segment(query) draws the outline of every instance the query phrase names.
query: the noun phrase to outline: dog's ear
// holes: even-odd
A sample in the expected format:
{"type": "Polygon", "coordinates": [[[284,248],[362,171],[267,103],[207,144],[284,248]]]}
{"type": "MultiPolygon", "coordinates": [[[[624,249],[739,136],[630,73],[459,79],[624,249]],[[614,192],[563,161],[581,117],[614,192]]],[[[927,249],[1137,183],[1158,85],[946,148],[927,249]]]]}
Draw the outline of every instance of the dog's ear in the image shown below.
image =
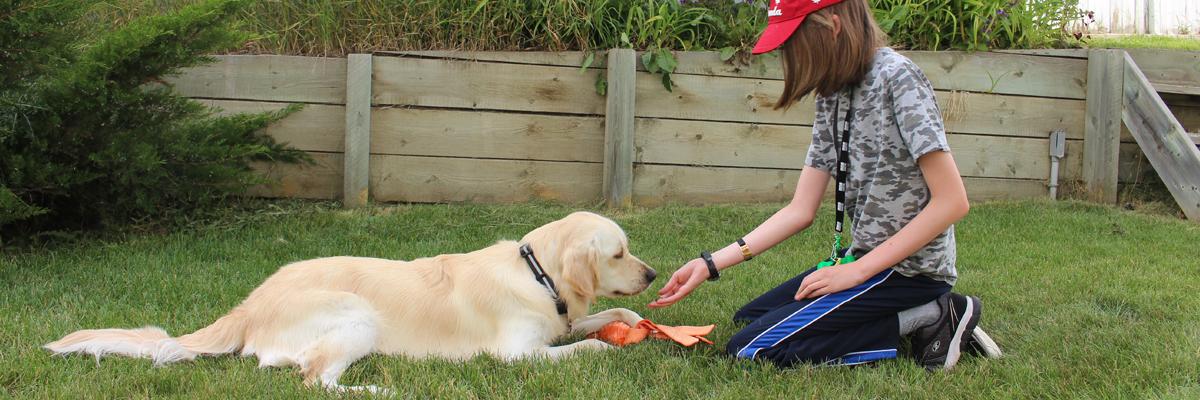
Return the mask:
{"type": "Polygon", "coordinates": [[[596,238],[590,240],[582,241],[573,245],[563,255],[563,280],[571,286],[571,290],[578,296],[589,301],[595,298],[595,292],[597,285],[597,274],[598,252],[596,248],[596,238]]]}

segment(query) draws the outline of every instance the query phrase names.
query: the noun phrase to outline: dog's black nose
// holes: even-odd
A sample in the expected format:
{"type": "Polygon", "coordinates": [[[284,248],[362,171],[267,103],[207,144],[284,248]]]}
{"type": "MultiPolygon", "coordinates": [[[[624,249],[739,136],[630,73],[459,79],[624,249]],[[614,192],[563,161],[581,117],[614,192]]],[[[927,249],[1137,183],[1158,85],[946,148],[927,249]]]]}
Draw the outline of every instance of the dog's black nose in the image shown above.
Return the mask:
{"type": "Polygon", "coordinates": [[[646,282],[653,282],[656,278],[657,275],[655,270],[651,269],[648,268],[645,273],[645,276],[646,282]]]}

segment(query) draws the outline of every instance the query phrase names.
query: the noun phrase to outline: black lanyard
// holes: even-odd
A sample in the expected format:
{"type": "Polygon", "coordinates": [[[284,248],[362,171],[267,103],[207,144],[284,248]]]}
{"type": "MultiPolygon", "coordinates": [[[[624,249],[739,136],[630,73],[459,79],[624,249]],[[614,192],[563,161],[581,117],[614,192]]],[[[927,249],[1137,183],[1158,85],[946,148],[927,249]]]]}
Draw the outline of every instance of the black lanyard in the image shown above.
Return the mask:
{"type": "MultiPolygon", "coordinates": [[[[839,259],[842,245],[841,241],[844,228],[846,205],[846,193],[850,160],[849,145],[853,112],[853,105],[854,91],[852,87],[849,91],[846,117],[841,126],[834,129],[835,140],[836,168],[835,176],[836,182],[836,192],[835,196],[836,206],[835,212],[834,241],[832,259],[839,259]]],[[[834,117],[835,121],[839,117],[842,100],[840,95],[834,117]]]]}

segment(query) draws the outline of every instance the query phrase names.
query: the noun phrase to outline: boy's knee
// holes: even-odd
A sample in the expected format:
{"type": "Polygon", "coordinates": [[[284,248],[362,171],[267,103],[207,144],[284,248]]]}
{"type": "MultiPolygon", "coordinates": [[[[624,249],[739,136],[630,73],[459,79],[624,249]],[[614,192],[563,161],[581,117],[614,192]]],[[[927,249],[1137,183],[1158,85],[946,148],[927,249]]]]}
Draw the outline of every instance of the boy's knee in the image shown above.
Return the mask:
{"type": "MultiPolygon", "coordinates": [[[[739,357],[739,352],[749,344],[759,332],[752,331],[748,329],[743,329],[732,336],[726,346],[725,349],[726,354],[733,357],[739,357]]],[[[740,357],[744,358],[748,357],[740,357]]]]}
{"type": "Polygon", "coordinates": [[[732,322],[736,324],[741,323],[747,323],[751,322],[756,319],[758,315],[754,311],[750,309],[749,304],[741,308],[733,314],[732,318],[732,322]]]}

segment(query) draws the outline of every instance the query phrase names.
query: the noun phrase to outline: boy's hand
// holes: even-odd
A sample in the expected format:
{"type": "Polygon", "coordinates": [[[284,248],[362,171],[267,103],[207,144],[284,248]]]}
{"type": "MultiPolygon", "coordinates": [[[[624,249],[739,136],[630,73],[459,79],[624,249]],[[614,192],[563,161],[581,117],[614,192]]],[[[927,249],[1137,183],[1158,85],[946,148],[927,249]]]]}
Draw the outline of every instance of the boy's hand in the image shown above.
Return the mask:
{"type": "Polygon", "coordinates": [[[665,286],[659,290],[659,298],[648,304],[649,308],[660,308],[670,306],[688,295],[709,277],[706,263],[701,259],[697,258],[690,261],[675,272],[665,286]]]}
{"type": "Polygon", "coordinates": [[[823,268],[809,274],[802,282],[795,296],[795,300],[799,301],[805,299],[842,291],[856,286],[866,281],[867,277],[863,277],[861,273],[862,268],[857,267],[854,262],[823,268]]]}

